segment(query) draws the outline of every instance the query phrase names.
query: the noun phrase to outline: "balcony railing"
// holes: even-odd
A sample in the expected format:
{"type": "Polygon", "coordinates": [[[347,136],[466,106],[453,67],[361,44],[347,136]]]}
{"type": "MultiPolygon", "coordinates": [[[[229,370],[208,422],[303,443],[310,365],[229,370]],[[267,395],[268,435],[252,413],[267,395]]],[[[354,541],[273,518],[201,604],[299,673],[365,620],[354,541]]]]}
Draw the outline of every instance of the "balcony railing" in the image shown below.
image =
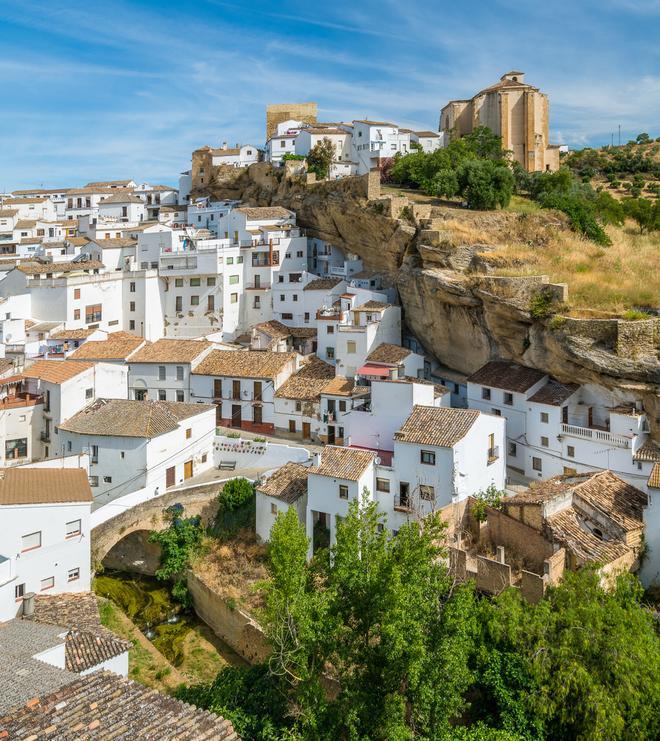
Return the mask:
{"type": "Polygon", "coordinates": [[[40,440],[45,443],[50,443],[50,432],[48,431],[41,431],[40,436],[40,440]]]}
{"type": "Polygon", "coordinates": [[[606,431],[567,424],[562,424],[562,433],[574,437],[591,440],[604,443],[623,448],[631,448],[631,439],[623,435],[612,433],[606,431]]]}
{"type": "Polygon", "coordinates": [[[499,459],[500,455],[499,446],[494,446],[488,449],[488,463],[491,463],[499,459]]]}
{"type": "Polygon", "coordinates": [[[394,496],[394,509],[400,511],[410,511],[412,507],[411,498],[409,494],[403,495],[399,494],[394,496]]]}

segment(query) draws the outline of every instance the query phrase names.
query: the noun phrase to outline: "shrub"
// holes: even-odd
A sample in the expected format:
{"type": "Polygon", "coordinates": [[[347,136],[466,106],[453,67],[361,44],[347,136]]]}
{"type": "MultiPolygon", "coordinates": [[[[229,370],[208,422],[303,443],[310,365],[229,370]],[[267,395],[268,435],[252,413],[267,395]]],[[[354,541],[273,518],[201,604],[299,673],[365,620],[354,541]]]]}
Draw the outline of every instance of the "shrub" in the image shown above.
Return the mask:
{"type": "Polygon", "coordinates": [[[468,207],[479,210],[487,210],[494,209],[499,206],[503,208],[509,204],[513,192],[514,180],[513,175],[508,167],[493,160],[478,160],[474,159],[465,161],[457,170],[457,179],[460,193],[466,200],[468,207]]]}
{"type": "Polygon", "coordinates": [[[553,314],[556,303],[554,296],[549,289],[544,289],[533,295],[530,301],[530,314],[534,319],[539,320],[545,319],[553,314]]]}
{"type": "Polygon", "coordinates": [[[331,141],[326,136],[315,145],[310,151],[307,156],[308,170],[316,174],[319,179],[324,179],[329,175],[329,170],[334,158],[334,147],[331,141]]]}
{"type": "Polygon", "coordinates": [[[478,522],[485,522],[487,518],[487,507],[498,509],[500,508],[502,499],[505,495],[502,491],[498,490],[492,483],[486,490],[482,490],[475,495],[476,501],[472,509],[472,514],[478,522]]]}
{"type": "Polygon", "coordinates": [[[625,311],[621,318],[626,320],[633,321],[644,320],[652,318],[651,315],[643,311],[631,309],[625,311]]]}

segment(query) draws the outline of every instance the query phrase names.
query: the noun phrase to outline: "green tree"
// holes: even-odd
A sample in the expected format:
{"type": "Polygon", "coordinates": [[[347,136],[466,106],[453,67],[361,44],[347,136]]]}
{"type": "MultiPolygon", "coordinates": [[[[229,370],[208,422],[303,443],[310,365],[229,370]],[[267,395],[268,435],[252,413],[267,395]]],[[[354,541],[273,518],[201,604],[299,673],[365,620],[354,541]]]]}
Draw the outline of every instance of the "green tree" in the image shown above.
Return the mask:
{"type": "Polygon", "coordinates": [[[640,233],[657,231],[660,227],[660,208],[657,201],[653,202],[647,199],[641,198],[624,199],[623,205],[624,211],[626,216],[634,220],[640,228],[640,233]]]}
{"type": "Polygon", "coordinates": [[[513,192],[514,180],[511,170],[505,165],[493,160],[485,160],[471,159],[466,161],[458,168],[457,177],[460,192],[467,202],[468,207],[479,210],[487,210],[499,207],[506,207],[509,203],[513,192]]]}
{"type": "Polygon", "coordinates": [[[325,137],[320,141],[310,150],[307,157],[308,170],[315,173],[318,179],[323,179],[327,178],[335,153],[333,144],[329,138],[325,137]]]}
{"type": "Polygon", "coordinates": [[[458,180],[455,170],[448,168],[444,168],[437,171],[433,177],[426,186],[425,190],[428,194],[448,198],[455,196],[458,192],[458,180]]]}
{"type": "Polygon", "coordinates": [[[510,157],[511,152],[503,149],[501,137],[493,133],[491,129],[485,126],[479,126],[464,137],[464,141],[470,151],[478,158],[483,159],[504,160],[510,157]]]}
{"type": "Polygon", "coordinates": [[[640,133],[636,138],[636,140],[635,140],[637,144],[646,144],[651,142],[651,138],[650,138],[649,134],[644,132],[645,133],[640,133]]]}

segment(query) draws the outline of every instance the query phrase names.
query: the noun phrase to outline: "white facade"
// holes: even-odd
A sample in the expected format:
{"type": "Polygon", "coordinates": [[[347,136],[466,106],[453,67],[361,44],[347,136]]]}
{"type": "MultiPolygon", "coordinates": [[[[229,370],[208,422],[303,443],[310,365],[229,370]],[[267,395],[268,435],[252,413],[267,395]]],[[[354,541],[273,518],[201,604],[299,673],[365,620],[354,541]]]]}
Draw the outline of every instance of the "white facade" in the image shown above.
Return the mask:
{"type": "Polygon", "coordinates": [[[234,148],[228,148],[225,143],[221,148],[212,150],[212,165],[217,166],[221,165],[235,167],[246,167],[259,161],[261,155],[260,151],[256,146],[248,144],[244,145],[238,145],[234,148]]]}

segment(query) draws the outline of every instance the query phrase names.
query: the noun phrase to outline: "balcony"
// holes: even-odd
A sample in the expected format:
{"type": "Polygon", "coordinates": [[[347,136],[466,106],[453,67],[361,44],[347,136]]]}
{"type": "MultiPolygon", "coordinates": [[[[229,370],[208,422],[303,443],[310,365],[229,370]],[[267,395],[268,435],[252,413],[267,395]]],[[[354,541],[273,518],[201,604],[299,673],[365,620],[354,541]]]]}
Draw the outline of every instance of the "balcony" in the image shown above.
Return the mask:
{"type": "Polygon", "coordinates": [[[11,557],[0,554],[0,587],[16,578],[15,569],[15,559],[11,557]]]}
{"type": "Polygon", "coordinates": [[[488,449],[488,464],[492,463],[499,459],[500,455],[499,446],[494,446],[488,449]]]}
{"type": "Polygon", "coordinates": [[[40,441],[46,443],[50,443],[51,441],[50,436],[50,432],[48,431],[41,431],[40,436],[40,441]]]}
{"type": "Polygon", "coordinates": [[[603,430],[567,424],[562,424],[561,427],[562,434],[573,437],[590,440],[623,448],[631,448],[631,439],[623,435],[611,433],[603,430]]]}
{"type": "Polygon", "coordinates": [[[395,495],[394,500],[394,510],[402,512],[410,512],[412,509],[412,504],[410,496],[406,494],[402,495],[395,495]]]}
{"type": "Polygon", "coordinates": [[[8,396],[0,400],[0,410],[28,406],[32,406],[43,402],[43,396],[27,393],[19,393],[12,396],[8,396]]]}

